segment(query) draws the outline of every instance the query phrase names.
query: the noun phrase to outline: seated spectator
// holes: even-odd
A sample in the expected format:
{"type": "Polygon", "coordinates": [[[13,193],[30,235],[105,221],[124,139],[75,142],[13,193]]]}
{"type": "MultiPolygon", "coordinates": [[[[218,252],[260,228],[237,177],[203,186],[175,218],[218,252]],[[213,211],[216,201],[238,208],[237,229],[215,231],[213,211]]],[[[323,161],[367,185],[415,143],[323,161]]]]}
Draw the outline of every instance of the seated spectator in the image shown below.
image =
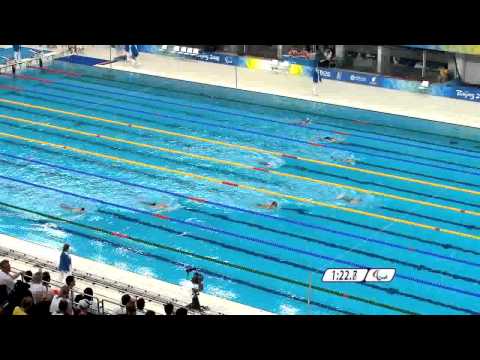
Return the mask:
{"type": "Polygon", "coordinates": [[[114,311],[114,315],[125,315],[126,313],[126,308],[125,310],[126,305],[130,302],[131,298],[130,295],[126,294],[124,294],[121,299],[122,306],[121,306],[116,310],[114,311]]]}
{"type": "Polygon", "coordinates": [[[50,313],[53,314],[57,313],[59,304],[64,299],[67,303],[67,312],[69,315],[73,315],[73,310],[71,300],[70,302],[69,297],[70,289],[65,284],[60,290],[59,294],[54,296],[51,303],[50,308],[50,313]]]}
{"type": "Polygon", "coordinates": [[[68,302],[69,301],[65,299],[61,299],[58,304],[58,306],[56,310],[52,315],[58,315],[62,316],[69,315],[71,314],[68,312],[69,305],[68,302]]]}
{"type": "Polygon", "coordinates": [[[24,297],[32,297],[32,293],[29,289],[30,285],[26,283],[21,280],[17,280],[12,291],[11,291],[9,295],[9,299],[13,307],[14,306],[18,306],[24,297]]]}
{"type": "Polygon", "coordinates": [[[174,307],[172,303],[168,303],[164,305],[164,310],[166,315],[173,315],[174,311],[174,307]]]}
{"type": "Polygon", "coordinates": [[[32,282],[29,289],[32,295],[33,300],[35,304],[48,299],[48,293],[47,289],[42,283],[42,273],[43,272],[39,271],[32,276],[32,282]]]}
{"type": "Polygon", "coordinates": [[[447,82],[449,79],[449,75],[448,66],[444,66],[444,67],[439,69],[439,73],[438,80],[440,82],[447,82]]]}
{"type": "Polygon", "coordinates": [[[0,285],[0,315],[6,315],[9,313],[8,308],[9,308],[8,293],[6,285],[0,285]]]}
{"type": "Polygon", "coordinates": [[[91,288],[87,287],[86,289],[85,287],[83,294],[79,294],[75,297],[74,302],[74,312],[78,312],[80,309],[80,303],[83,302],[84,304],[88,304],[88,312],[91,313],[95,314],[97,311],[94,310],[93,291],[91,288]]]}
{"type": "Polygon", "coordinates": [[[146,315],[146,312],[144,308],[145,306],[145,300],[143,298],[139,298],[138,300],[137,298],[136,306],[137,310],[136,311],[136,315],[146,315]]]}
{"type": "Polygon", "coordinates": [[[184,316],[188,314],[188,313],[187,309],[182,307],[182,308],[177,309],[176,313],[174,314],[177,316],[184,316]]]}
{"type": "Polygon", "coordinates": [[[127,303],[125,310],[126,308],[126,315],[137,315],[137,310],[135,301],[131,300],[130,300],[128,304],[127,303]]]}
{"type": "Polygon", "coordinates": [[[146,311],[145,316],[154,316],[157,314],[153,311],[151,310],[147,310],[149,311],[146,311]]]}
{"type": "Polygon", "coordinates": [[[29,296],[27,297],[25,297],[21,300],[20,305],[15,307],[13,311],[12,315],[29,315],[30,309],[32,308],[33,302],[33,298],[29,296]]]}
{"type": "Polygon", "coordinates": [[[76,314],[77,315],[89,315],[91,314],[90,309],[90,301],[89,303],[87,299],[82,299],[78,304],[78,310],[76,314]]]}
{"type": "Polygon", "coordinates": [[[11,269],[10,264],[8,260],[5,259],[0,262],[0,285],[6,285],[7,288],[7,292],[10,293],[13,289],[15,284],[14,280],[21,275],[22,275],[22,271],[16,274],[10,275],[11,269]]]}

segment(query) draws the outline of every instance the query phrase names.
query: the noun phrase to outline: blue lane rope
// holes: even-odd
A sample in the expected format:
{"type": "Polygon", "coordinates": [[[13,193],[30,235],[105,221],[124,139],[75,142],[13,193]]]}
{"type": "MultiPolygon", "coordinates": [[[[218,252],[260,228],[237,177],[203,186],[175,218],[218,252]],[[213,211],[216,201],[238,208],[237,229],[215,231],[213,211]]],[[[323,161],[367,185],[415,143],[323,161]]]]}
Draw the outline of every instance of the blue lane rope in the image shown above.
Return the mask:
{"type": "MultiPolygon", "coordinates": [[[[363,265],[318,254],[314,252],[298,249],[288,246],[272,243],[259,239],[243,235],[236,234],[231,232],[209,226],[206,226],[164,216],[161,216],[160,218],[174,222],[180,223],[210,231],[220,233],[254,242],[272,245],[287,250],[315,257],[356,267],[365,267],[370,268],[370,266],[363,265]]],[[[33,183],[0,175],[0,178],[11,181],[21,183],[27,185],[52,191],[102,204],[148,215],[150,216],[159,217],[158,215],[154,213],[101,200],[53,188],[46,186],[33,183]]],[[[480,293],[473,292],[428,281],[405,276],[397,274],[397,278],[402,278],[416,282],[422,283],[452,291],[480,298],[480,293]]]]}

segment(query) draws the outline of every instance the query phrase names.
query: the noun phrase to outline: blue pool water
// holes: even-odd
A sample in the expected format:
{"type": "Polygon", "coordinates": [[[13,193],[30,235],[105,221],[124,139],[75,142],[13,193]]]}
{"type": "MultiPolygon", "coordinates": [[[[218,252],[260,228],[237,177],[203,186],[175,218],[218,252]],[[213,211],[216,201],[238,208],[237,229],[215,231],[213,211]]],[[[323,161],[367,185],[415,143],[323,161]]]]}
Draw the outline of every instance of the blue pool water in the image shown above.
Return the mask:
{"type": "Polygon", "coordinates": [[[22,91],[0,90],[0,182],[4,190],[0,196],[0,232],[57,248],[67,241],[75,254],[177,284],[185,283],[187,266],[198,267],[205,276],[205,292],[279,314],[471,314],[480,312],[480,258],[479,231],[480,138],[477,130],[384,114],[157,78],[58,62],[51,68],[79,73],[80,77],[30,70],[29,75],[54,82],[1,78],[0,85],[15,86],[22,91]],[[397,273],[393,283],[334,284],[321,282],[325,268],[395,268],[397,273]],[[72,214],[62,209],[61,204],[87,208],[86,214],[72,214]],[[276,210],[263,210],[256,205],[276,200],[281,206],[276,210]],[[143,202],[167,203],[168,211],[153,210],[143,202]],[[337,199],[342,194],[361,200],[357,205],[337,199]],[[313,121],[307,128],[295,125],[298,121],[307,117],[313,121]],[[320,139],[328,135],[342,141],[329,144],[320,139]],[[254,170],[265,166],[267,162],[276,173],[254,170]]]}

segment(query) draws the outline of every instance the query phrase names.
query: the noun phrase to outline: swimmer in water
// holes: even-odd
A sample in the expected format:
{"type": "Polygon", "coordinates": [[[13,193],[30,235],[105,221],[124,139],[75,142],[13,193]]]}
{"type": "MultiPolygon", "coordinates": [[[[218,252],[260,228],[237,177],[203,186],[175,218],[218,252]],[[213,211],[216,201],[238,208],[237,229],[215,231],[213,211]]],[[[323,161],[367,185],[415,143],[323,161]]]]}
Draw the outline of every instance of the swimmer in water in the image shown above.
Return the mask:
{"type": "Polygon", "coordinates": [[[342,163],[342,162],[345,163],[354,165],[355,163],[355,159],[352,157],[342,157],[334,155],[330,158],[334,161],[342,163]]]}
{"type": "Polygon", "coordinates": [[[305,118],[307,119],[301,120],[301,121],[296,124],[302,126],[307,126],[311,124],[311,120],[309,118],[305,118]]]}
{"type": "Polygon", "coordinates": [[[165,204],[154,202],[143,202],[141,203],[155,209],[167,209],[169,206],[165,204]]]}
{"type": "Polygon", "coordinates": [[[352,197],[346,194],[339,194],[341,195],[337,196],[336,200],[342,200],[346,202],[351,205],[356,205],[360,203],[361,201],[361,199],[357,197],[352,197]]]}
{"type": "Polygon", "coordinates": [[[327,136],[321,138],[323,141],[331,143],[338,142],[339,140],[333,137],[327,136]]]}
{"type": "Polygon", "coordinates": [[[257,204],[257,207],[267,209],[274,209],[278,208],[278,203],[275,201],[272,202],[268,204],[257,204]]]}
{"type": "Polygon", "coordinates": [[[258,163],[268,168],[272,167],[273,165],[271,162],[261,161],[258,163]]]}
{"type": "Polygon", "coordinates": [[[65,210],[66,210],[70,211],[74,213],[83,213],[87,210],[86,209],[82,207],[83,208],[78,208],[70,206],[66,204],[62,204],[59,206],[65,210]]]}

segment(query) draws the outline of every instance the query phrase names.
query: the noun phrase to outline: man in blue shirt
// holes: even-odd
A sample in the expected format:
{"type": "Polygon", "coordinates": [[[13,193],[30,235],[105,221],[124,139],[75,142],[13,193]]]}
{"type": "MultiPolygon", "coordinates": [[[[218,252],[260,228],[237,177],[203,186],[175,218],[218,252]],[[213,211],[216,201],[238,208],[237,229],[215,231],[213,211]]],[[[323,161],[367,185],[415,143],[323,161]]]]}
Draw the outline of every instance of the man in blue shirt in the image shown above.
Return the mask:
{"type": "Polygon", "coordinates": [[[21,59],[21,54],[20,45],[11,45],[13,46],[14,56],[14,60],[16,61],[20,61],[21,59]]]}
{"type": "Polygon", "coordinates": [[[60,256],[60,260],[58,268],[62,275],[62,277],[61,281],[63,282],[63,281],[67,275],[71,272],[71,258],[69,254],[68,255],[69,248],[69,244],[64,244],[62,252],[60,256]]]}

